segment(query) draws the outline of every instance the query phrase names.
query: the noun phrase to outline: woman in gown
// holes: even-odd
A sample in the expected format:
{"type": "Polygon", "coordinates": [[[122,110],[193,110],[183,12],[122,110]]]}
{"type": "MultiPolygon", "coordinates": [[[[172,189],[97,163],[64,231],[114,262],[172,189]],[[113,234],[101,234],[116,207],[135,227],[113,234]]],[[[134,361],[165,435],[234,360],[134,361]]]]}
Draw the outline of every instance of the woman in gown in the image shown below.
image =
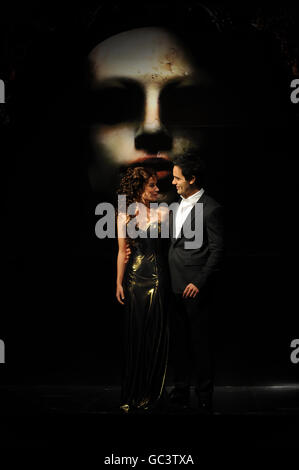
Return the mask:
{"type": "Polygon", "coordinates": [[[124,331],[124,358],[121,393],[121,409],[125,412],[136,410],[152,410],[160,403],[163,396],[168,356],[169,335],[166,302],[168,284],[166,250],[163,250],[163,241],[161,237],[161,224],[166,221],[167,210],[163,208],[150,211],[150,203],[157,202],[158,196],[157,177],[154,171],[143,167],[128,168],[122,179],[118,193],[126,196],[126,209],[132,203],[142,203],[132,217],[122,213],[118,213],[118,242],[119,248],[117,260],[117,281],[116,296],[118,301],[125,306],[124,331]],[[136,228],[140,235],[136,238],[126,238],[125,230],[133,218],[138,221],[136,228]],[[132,250],[127,264],[126,253],[127,243],[132,250]],[[150,236],[151,231],[156,231],[156,238],[150,236]]]}

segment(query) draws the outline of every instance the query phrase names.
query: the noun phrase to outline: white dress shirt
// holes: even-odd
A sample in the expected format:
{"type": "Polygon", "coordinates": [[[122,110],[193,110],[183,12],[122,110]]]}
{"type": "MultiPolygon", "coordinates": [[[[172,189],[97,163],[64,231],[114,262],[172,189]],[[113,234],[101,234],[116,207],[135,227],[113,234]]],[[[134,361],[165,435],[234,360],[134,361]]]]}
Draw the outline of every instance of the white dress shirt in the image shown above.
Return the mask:
{"type": "Polygon", "coordinates": [[[182,197],[181,195],[182,200],[177,211],[175,221],[175,236],[177,239],[179,235],[182,227],[188,215],[191,211],[193,207],[200,198],[204,192],[205,191],[202,187],[201,189],[192,195],[187,198],[182,197]]]}

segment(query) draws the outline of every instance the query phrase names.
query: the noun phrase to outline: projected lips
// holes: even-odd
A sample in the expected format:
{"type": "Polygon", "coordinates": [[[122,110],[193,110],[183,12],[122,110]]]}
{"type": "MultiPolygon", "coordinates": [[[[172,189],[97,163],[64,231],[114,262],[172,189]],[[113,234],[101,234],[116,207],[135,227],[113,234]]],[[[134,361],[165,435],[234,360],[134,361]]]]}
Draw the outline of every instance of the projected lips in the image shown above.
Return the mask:
{"type": "Polygon", "coordinates": [[[143,157],[141,157],[129,162],[128,165],[133,167],[140,166],[150,167],[157,171],[158,180],[164,179],[164,178],[168,177],[170,173],[172,168],[172,164],[170,158],[165,154],[160,153],[156,155],[152,154],[147,154],[143,157]]]}

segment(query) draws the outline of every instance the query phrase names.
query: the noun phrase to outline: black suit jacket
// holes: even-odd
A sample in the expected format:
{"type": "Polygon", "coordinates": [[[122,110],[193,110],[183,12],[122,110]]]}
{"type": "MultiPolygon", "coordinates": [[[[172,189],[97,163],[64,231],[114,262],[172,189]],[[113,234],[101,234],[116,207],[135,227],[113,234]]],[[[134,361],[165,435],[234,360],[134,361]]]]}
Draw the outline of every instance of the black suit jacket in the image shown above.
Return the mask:
{"type": "Polygon", "coordinates": [[[195,205],[192,209],[183,225],[180,235],[182,236],[174,239],[173,231],[175,216],[175,211],[170,213],[170,238],[171,242],[168,257],[172,288],[175,293],[182,293],[188,284],[192,283],[200,289],[207,285],[208,280],[212,279],[214,274],[220,270],[223,261],[224,247],[223,218],[223,209],[221,205],[204,192],[204,193],[196,204],[203,203],[203,237],[202,244],[199,248],[189,249],[185,249],[185,242],[191,240],[184,237],[184,226],[189,223],[191,218],[191,227],[193,231],[195,227],[195,205]]]}

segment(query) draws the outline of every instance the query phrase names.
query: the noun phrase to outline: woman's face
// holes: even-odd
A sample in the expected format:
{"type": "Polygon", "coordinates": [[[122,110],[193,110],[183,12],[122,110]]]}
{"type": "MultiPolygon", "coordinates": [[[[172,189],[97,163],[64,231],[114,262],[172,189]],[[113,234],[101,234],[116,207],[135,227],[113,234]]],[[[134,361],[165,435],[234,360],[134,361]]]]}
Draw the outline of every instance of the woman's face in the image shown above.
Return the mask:
{"type": "Polygon", "coordinates": [[[189,151],[198,151],[201,147],[203,136],[202,122],[206,123],[207,113],[211,106],[207,106],[205,89],[210,79],[204,70],[196,67],[188,52],[175,36],[164,29],[147,27],[131,30],[113,36],[97,45],[89,54],[90,74],[90,85],[92,116],[91,136],[94,158],[89,170],[90,181],[94,189],[109,189],[110,180],[116,173],[116,168],[134,165],[147,165],[155,169],[159,180],[167,177],[172,169],[171,160],[179,154],[189,151]]]}
{"type": "Polygon", "coordinates": [[[157,178],[155,177],[150,177],[146,184],[145,185],[144,190],[141,197],[141,201],[145,203],[151,202],[155,202],[159,199],[158,198],[159,189],[157,185],[157,178]]]}

